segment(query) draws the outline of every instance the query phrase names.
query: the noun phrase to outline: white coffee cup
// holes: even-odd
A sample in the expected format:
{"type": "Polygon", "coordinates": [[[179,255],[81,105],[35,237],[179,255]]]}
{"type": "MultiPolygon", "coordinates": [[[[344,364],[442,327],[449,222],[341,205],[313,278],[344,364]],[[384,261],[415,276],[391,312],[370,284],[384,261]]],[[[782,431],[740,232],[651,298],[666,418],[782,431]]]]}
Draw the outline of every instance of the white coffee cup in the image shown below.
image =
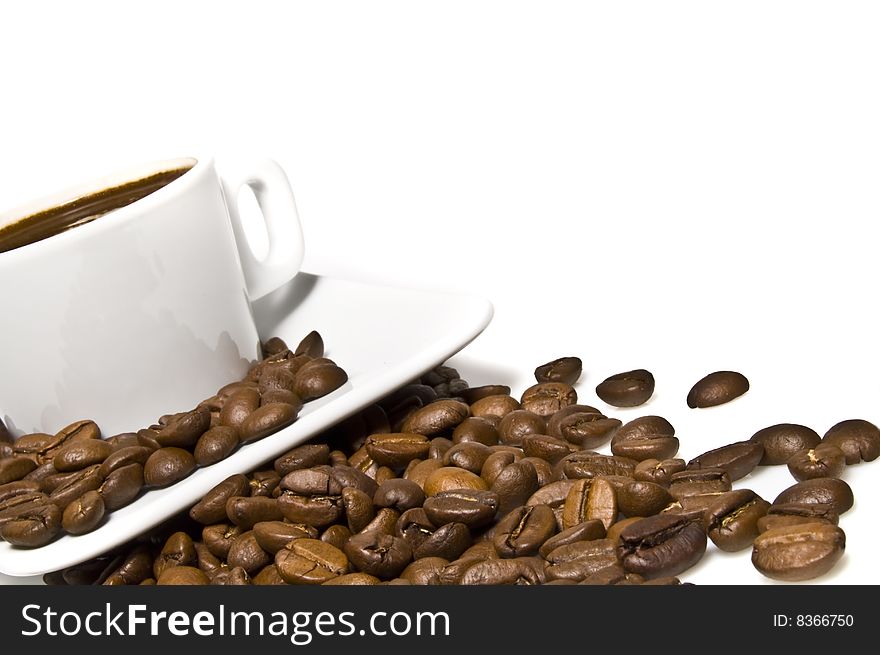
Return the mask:
{"type": "Polygon", "coordinates": [[[167,170],[190,167],[185,173],[150,194],[87,223],[0,254],[0,414],[13,434],[38,431],[54,433],[73,421],[89,418],[97,421],[105,436],[149,426],[163,414],[190,409],[228,382],[240,379],[259,354],[259,339],[249,303],[286,283],[298,272],[303,256],[303,241],[291,188],[282,169],[271,160],[222,168],[219,175],[212,158],[172,160],[140,167],[1,215],[0,227],[46,209],[167,170]],[[265,220],[270,243],[267,256],[258,260],[251,251],[238,210],[238,194],[245,185],[253,190],[265,220]]]}

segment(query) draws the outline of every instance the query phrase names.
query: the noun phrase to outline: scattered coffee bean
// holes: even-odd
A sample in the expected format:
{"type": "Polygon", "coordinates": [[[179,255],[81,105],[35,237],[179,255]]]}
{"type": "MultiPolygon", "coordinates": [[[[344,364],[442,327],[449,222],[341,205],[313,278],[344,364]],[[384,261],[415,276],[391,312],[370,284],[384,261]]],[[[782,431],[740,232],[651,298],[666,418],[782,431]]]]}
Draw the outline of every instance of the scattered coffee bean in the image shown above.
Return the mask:
{"type": "Polygon", "coordinates": [[[658,416],[645,416],[633,420],[618,428],[611,442],[611,451],[616,455],[639,461],[647,459],[656,459],[661,460],[674,457],[679,448],[679,441],[674,435],[676,429],[665,419],[658,416]]]}
{"type": "Polygon", "coordinates": [[[764,456],[764,448],[762,443],[754,441],[741,441],[717,448],[704,453],[693,459],[687,465],[688,469],[696,469],[717,468],[726,471],[732,482],[733,481],[743,478],[755,469],[764,456]]]}
{"type": "Polygon", "coordinates": [[[774,505],[786,503],[821,504],[829,504],[839,516],[852,508],[854,501],[852,489],[846,482],[837,478],[815,478],[796,483],[780,493],[773,502],[774,505]]]}
{"type": "Polygon", "coordinates": [[[570,385],[574,385],[580,377],[582,370],[582,360],[576,357],[563,357],[547,363],[536,368],[534,374],[538,383],[553,382],[560,382],[570,385]]]}
{"type": "Polygon", "coordinates": [[[852,419],[843,421],[830,428],[823,438],[823,442],[839,447],[844,453],[847,464],[855,464],[861,461],[869,462],[877,459],[880,455],[880,429],[870,422],[859,419],[852,419]]]}
{"type": "Polygon", "coordinates": [[[601,400],[615,407],[634,407],[645,403],[653,395],[655,384],[654,376],[648,371],[643,369],[638,369],[610,376],[596,387],[596,393],[601,400]]]}
{"type": "Polygon", "coordinates": [[[151,454],[144,466],[144,483],[153,487],[165,487],[175,483],[191,474],[197,467],[193,456],[190,452],[180,448],[172,447],[158,449],[151,454]]]}
{"type": "Polygon", "coordinates": [[[759,465],[775,465],[786,464],[796,454],[802,451],[811,449],[818,445],[821,439],[815,431],[805,426],[785,423],[771,426],[763,429],[754,434],[750,440],[761,444],[764,448],[764,454],[759,465]]]}
{"type": "Polygon", "coordinates": [[[766,513],[770,504],[749,489],[742,489],[723,494],[707,509],[705,521],[709,538],[722,550],[729,552],[737,551],[751,546],[759,533],[758,522],[766,513]]]}
{"type": "Polygon", "coordinates": [[[841,449],[831,443],[819,443],[816,447],[796,454],[788,461],[788,468],[794,478],[799,481],[809,479],[827,477],[827,478],[840,477],[846,465],[845,455],[841,449]]]}
{"type": "Polygon", "coordinates": [[[788,581],[800,581],[812,579],[827,573],[842,556],[844,552],[846,539],[843,531],[839,527],[823,523],[808,523],[804,524],[777,528],[764,532],[755,539],[752,560],[755,567],[764,575],[771,578],[788,581]]]}
{"type": "Polygon", "coordinates": [[[746,377],[737,372],[729,371],[718,371],[705,376],[694,385],[687,396],[687,405],[691,408],[706,408],[724,404],[746,393],[749,389],[749,383],[746,377]]]}
{"type": "Polygon", "coordinates": [[[564,407],[577,403],[577,393],[571,385],[563,382],[542,382],[528,388],[523,394],[520,402],[523,409],[543,417],[551,415],[564,407]]]}
{"type": "Polygon", "coordinates": [[[688,569],[701,559],[706,550],[707,542],[706,535],[702,528],[685,517],[667,514],[642,519],[633,523],[620,533],[621,544],[618,549],[624,568],[628,571],[637,573],[649,579],[664,576],[676,575],[688,569]]]}

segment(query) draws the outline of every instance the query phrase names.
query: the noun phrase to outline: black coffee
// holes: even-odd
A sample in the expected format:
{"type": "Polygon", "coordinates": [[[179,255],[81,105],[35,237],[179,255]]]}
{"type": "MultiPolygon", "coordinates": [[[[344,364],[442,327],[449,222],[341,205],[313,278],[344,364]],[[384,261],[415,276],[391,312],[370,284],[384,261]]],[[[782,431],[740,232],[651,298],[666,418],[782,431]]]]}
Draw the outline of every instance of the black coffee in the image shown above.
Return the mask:
{"type": "Polygon", "coordinates": [[[90,222],[112,211],[126,206],[149,195],[168,184],[190,170],[191,166],[185,166],[155,173],[148,176],[73,199],[51,208],[26,216],[0,228],[0,252],[12,250],[50,237],[90,222]]]}

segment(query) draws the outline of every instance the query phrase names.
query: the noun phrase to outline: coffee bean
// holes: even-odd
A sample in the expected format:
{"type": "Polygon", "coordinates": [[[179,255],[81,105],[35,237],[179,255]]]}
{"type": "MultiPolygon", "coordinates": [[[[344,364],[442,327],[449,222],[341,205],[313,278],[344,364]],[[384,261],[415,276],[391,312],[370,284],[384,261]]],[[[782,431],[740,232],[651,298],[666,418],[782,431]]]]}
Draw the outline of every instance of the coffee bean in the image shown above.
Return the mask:
{"type": "Polygon", "coordinates": [[[706,525],[709,537],[717,547],[724,551],[735,552],[751,546],[759,533],[758,522],[766,513],[770,504],[749,489],[742,489],[723,494],[714,504],[710,505],[706,512],[706,525]]]}
{"type": "Polygon", "coordinates": [[[611,442],[611,451],[616,455],[639,461],[647,459],[656,459],[660,460],[672,458],[677,453],[679,446],[679,441],[674,435],[676,429],[665,419],[658,416],[645,416],[633,420],[618,428],[611,442]]]}
{"type": "Polygon", "coordinates": [[[684,460],[680,459],[665,459],[661,461],[656,459],[648,459],[639,462],[634,471],[633,476],[636,480],[658,483],[662,486],[668,487],[672,475],[685,470],[686,464],[684,460]]]}
{"type": "Polygon", "coordinates": [[[211,420],[210,411],[204,406],[193,410],[176,415],[156,436],[156,441],[163,447],[171,447],[189,448],[196,444],[200,436],[209,429],[211,420]]]}
{"type": "Polygon", "coordinates": [[[442,460],[434,460],[422,460],[424,461],[413,460],[407,467],[403,474],[403,478],[414,482],[425,490],[425,484],[429,476],[435,471],[443,467],[442,460]]]}
{"type": "Polygon", "coordinates": [[[472,529],[478,528],[489,524],[495,517],[500,505],[500,500],[497,494],[491,491],[481,490],[457,489],[437,493],[426,499],[423,506],[425,513],[431,524],[438,526],[454,522],[462,523],[472,529]]]}
{"type": "Polygon", "coordinates": [[[256,575],[252,577],[251,581],[253,585],[263,586],[266,585],[284,585],[288,584],[280,575],[277,565],[271,564],[265,567],[256,575]]]}
{"type": "Polygon", "coordinates": [[[49,496],[52,503],[58,506],[62,512],[72,502],[88,491],[97,490],[103,482],[99,473],[100,465],[96,464],[84,469],[70,473],[71,477],[54,489],[49,496]]]}
{"type": "Polygon", "coordinates": [[[458,401],[446,399],[433,402],[415,411],[406,419],[401,427],[401,432],[408,433],[416,433],[428,436],[434,436],[448,430],[452,430],[470,415],[470,409],[466,404],[458,401]]]}
{"type": "Polygon", "coordinates": [[[600,399],[608,404],[618,407],[631,407],[640,405],[646,402],[653,395],[655,384],[654,377],[648,370],[638,369],[610,376],[596,387],[596,393],[600,399]]]}
{"type": "Polygon", "coordinates": [[[235,390],[226,400],[223,408],[220,413],[220,421],[221,425],[227,426],[240,429],[250,415],[260,407],[260,396],[259,391],[255,388],[246,387],[235,390]]]}
{"type": "Polygon", "coordinates": [[[42,546],[50,542],[61,530],[62,511],[55,505],[50,503],[46,503],[20,513],[14,518],[0,525],[0,537],[14,546],[30,548],[42,546]]]}
{"type": "Polygon", "coordinates": [[[786,464],[796,454],[804,450],[808,450],[818,445],[820,441],[819,435],[813,429],[800,425],[787,423],[774,425],[763,429],[755,433],[750,440],[762,444],[764,448],[764,454],[759,465],[773,465],[786,464]]]}
{"type": "Polygon", "coordinates": [[[852,419],[843,421],[830,428],[823,438],[823,442],[839,447],[844,453],[847,464],[855,464],[861,461],[872,461],[880,457],[880,429],[870,422],[859,419],[852,419]]]}
{"type": "Polygon", "coordinates": [[[294,422],[300,408],[284,403],[271,403],[262,406],[251,413],[241,425],[239,429],[240,442],[244,444],[261,439],[294,422]]]}
{"type": "Polygon", "coordinates": [[[348,379],[346,372],[330,360],[315,359],[303,366],[296,372],[294,388],[292,390],[303,402],[323,397],[336,390],[346,383],[348,379]]]}
{"type": "Polygon", "coordinates": [[[310,526],[302,524],[293,524],[275,520],[277,521],[264,521],[255,523],[252,529],[255,538],[260,547],[268,553],[275,554],[293,539],[308,538],[316,539],[319,532],[310,526]]]}
{"type": "Polygon", "coordinates": [[[407,465],[411,460],[427,458],[430,448],[430,444],[426,436],[418,433],[405,433],[375,434],[368,437],[364,447],[371,458],[381,465],[385,465],[394,468],[401,468],[407,465]]]}
{"type": "Polygon", "coordinates": [[[641,583],[644,579],[636,574],[627,573],[621,564],[617,563],[601,569],[591,574],[576,584],[582,585],[599,586],[604,586],[631,583],[641,583]]]}
{"type": "MultiPolygon", "coordinates": [[[[251,530],[255,524],[260,522],[281,520],[283,515],[276,499],[263,496],[233,496],[227,499],[225,507],[225,514],[229,521],[246,531],[251,530]]],[[[251,569],[244,567],[251,574],[251,569]]]]}
{"type": "Polygon", "coordinates": [[[209,466],[223,460],[235,450],[239,442],[237,429],[227,426],[220,425],[209,429],[198,439],[193,452],[196,463],[200,466],[209,466]]]}
{"type": "Polygon", "coordinates": [[[453,560],[460,556],[471,544],[472,540],[468,527],[462,523],[453,522],[444,524],[438,528],[413,551],[413,558],[417,559],[426,558],[442,558],[447,561],[453,560]]]}
{"type": "Polygon", "coordinates": [[[6,484],[23,478],[37,468],[37,463],[33,460],[26,457],[16,456],[0,459],[0,484],[6,484]]]}
{"type": "Polygon", "coordinates": [[[36,493],[40,491],[40,482],[28,480],[19,480],[0,485],[0,505],[9,499],[25,494],[36,493]]]}
{"type": "Polygon", "coordinates": [[[494,479],[491,486],[491,491],[498,495],[499,501],[498,511],[503,515],[507,513],[516,507],[523,505],[538,488],[537,473],[531,464],[520,461],[510,464],[502,469],[494,479]]]}
{"type": "Polygon", "coordinates": [[[637,462],[630,458],[619,456],[610,456],[588,451],[577,451],[559,461],[560,471],[568,478],[591,478],[603,476],[618,475],[632,477],[637,462]]]}
{"type": "Polygon", "coordinates": [[[563,530],[557,534],[548,538],[539,548],[539,554],[546,559],[549,553],[561,546],[581,541],[588,541],[606,538],[606,529],[600,520],[588,520],[584,522],[563,530]]]}
{"type": "Polygon", "coordinates": [[[549,505],[553,509],[561,509],[571,488],[577,483],[577,479],[566,479],[553,482],[539,489],[527,500],[526,505],[531,506],[541,504],[549,505]]]}
{"type": "Polygon", "coordinates": [[[619,564],[618,550],[614,543],[605,538],[586,541],[579,541],[559,546],[546,555],[546,575],[548,580],[565,579],[579,581],[607,567],[619,564]]]}
{"type": "Polygon", "coordinates": [[[480,476],[491,486],[504,468],[513,463],[523,459],[521,450],[515,448],[511,450],[493,450],[491,454],[487,457],[480,472],[480,476]]]}
{"type": "Polygon", "coordinates": [[[144,467],[138,463],[132,463],[112,471],[102,483],[98,490],[102,498],[107,511],[114,511],[132,502],[139,494],[144,485],[144,467]]]}
{"type": "Polygon", "coordinates": [[[433,496],[448,490],[488,490],[489,486],[482,478],[468,471],[454,467],[441,467],[430,473],[424,483],[424,489],[426,496],[433,496]]]}
{"type": "Polygon", "coordinates": [[[410,509],[422,506],[425,500],[425,494],[421,487],[410,480],[398,479],[392,479],[380,484],[372,499],[373,503],[379,508],[390,507],[403,513],[410,509]]]}
{"type": "Polygon", "coordinates": [[[485,386],[470,387],[459,392],[459,396],[466,403],[470,405],[478,401],[489,396],[500,395],[509,395],[511,390],[509,386],[503,385],[483,385],[485,386]]]}
{"type": "Polygon", "coordinates": [[[368,573],[382,579],[388,579],[398,576],[412,560],[412,551],[405,540],[397,536],[376,532],[365,532],[351,537],[345,545],[344,552],[353,565],[363,572],[368,573]]]}
{"type": "Polygon", "coordinates": [[[486,418],[493,417],[501,418],[508,413],[522,408],[519,401],[506,394],[498,394],[484,397],[474,402],[470,406],[470,412],[472,416],[486,418]]]}
{"type": "Polygon", "coordinates": [[[501,420],[497,428],[498,437],[503,444],[519,446],[526,435],[543,434],[546,427],[545,418],[525,409],[519,409],[507,413],[501,420]]]}
{"type": "Polygon", "coordinates": [[[560,438],[537,434],[535,435],[526,435],[522,440],[521,446],[525,455],[532,457],[540,458],[552,464],[557,462],[564,457],[576,451],[576,447],[565,440],[560,438]]]}
{"type": "Polygon", "coordinates": [[[192,473],[196,468],[196,464],[192,454],[183,449],[174,447],[163,447],[151,454],[144,466],[144,481],[146,485],[153,487],[166,487],[183,479],[192,473]]]}
{"type": "Polygon", "coordinates": [[[846,482],[837,478],[815,478],[799,482],[789,487],[780,493],[773,502],[774,505],[786,503],[795,503],[812,504],[821,503],[830,505],[838,515],[845,513],[853,506],[854,501],[852,489],[846,482]]]}
{"type": "Polygon", "coordinates": [[[261,548],[253,532],[248,530],[237,537],[233,542],[227,556],[227,562],[230,568],[240,567],[249,575],[255,575],[264,567],[272,561],[272,557],[261,548]]]}
{"type": "Polygon", "coordinates": [[[295,350],[295,355],[300,355],[304,354],[315,358],[324,357],[324,343],[320,334],[316,331],[312,331],[302,339],[295,350]]]}
{"type": "Polygon", "coordinates": [[[793,477],[799,481],[816,478],[829,477],[840,477],[846,465],[845,456],[841,449],[831,443],[820,443],[814,448],[796,454],[788,461],[788,468],[793,477]]]}
{"type": "Polygon", "coordinates": [[[575,384],[581,375],[582,369],[582,360],[576,357],[563,357],[547,363],[536,368],[534,374],[538,383],[553,382],[559,382],[571,385],[575,384]]]}
{"type": "Polygon", "coordinates": [[[404,539],[410,545],[411,549],[415,552],[419,546],[427,540],[436,530],[435,524],[431,522],[422,506],[403,511],[395,525],[395,535],[404,539]]]}
{"type": "Polygon", "coordinates": [[[441,557],[421,557],[412,562],[400,573],[400,577],[408,581],[414,585],[439,585],[441,572],[445,566],[449,564],[449,561],[441,557]]]}
{"type": "Polygon", "coordinates": [[[732,482],[741,479],[753,471],[764,456],[764,447],[760,442],[750,441],[741,441],[708,451],[691,460],[688,464],[688,469],[696,469],[717,468],[726,471],[732,482]]]}
{"type": "Polygon", "coordinates": [[[176,532],[167,539],[159,555],[153,563],[153,576],[161,580],[162,573],[170,568],[180,566],[195,566],[199,560],[192,540],[186,532],[176,532]]]}
{"type": "Polygon", "coordinates": [[[327,528],[320,534],[320,541],[321,541],[342,550],[345,544],[352,535],[351,531],[347,526],[340,524],[335,524],[327,528]]]}
{"type": "Polygon", "coordinates": [[[279,475],[284,476],[294,470],[307,468],[328,463],[330,448],[325,444],[305,444],[295,448],[281,456],[274,461],[274,469],[279,475]]]}
{"type": "Polygon", "coordinates": [[[297,539],[292,541],[275,554],[275,566],[282,579],[289,584],[320,584],[332,578],[349,573],[349,561],[345,554],[340,549],[316,539],[297,539]]]}
{"type": "Polygon", "coordinates": [[[197,568],[190,566],[177,566],[165,570],[156,580],[156,585],[206,585],[210,583],[208,576],[197,568]]]}
{"type": "Polygon", "coordinates": [[[262,350],[264,357],[279,354],[289,349],[284,341],[284,340],[276,336],[277,337],[272,337],[262,344],[262,350]]]}
{"type": "Polygon", "coordinates": [[[626,570],[639,574],[649,579],[679,574],[696,564],[702,557],[705,552],[707,544],[706,535],[702,528],[685,517],[668,514],[664,514],[642,519],[631,524],[620,533],[619,555],[626,570]]]}
{"type": "Polygon", "coordinates": [[[810,504],[800,503],[782,503],[770,505],[766,515],[758,520],[757,526],[759,533],[779,527],[784,527],[808,523],[819,522],[837,525],[839,521],[839,516],[832,505],[825,503],[814,503],[810,504]]]}
{"type": "Polygon", "coordinates": [[[303,401],[292,391],[295,387],[295,376],[287,370],[279,368],[268,369],[262,374],[258,383],[258,390],[261,396],[261,404],[266,404],[266,396],[271,393],[280,392],[287,394],[293,394],[293,404],[301,405],[303,401]]]}
{"type": "Polygon", "coordinates": [[[621,513],[629,517],[639,516],[643,517],[657,514],[673,500],[667,489],[656,483],[645,481],[633,481],[624,485],[617,493],[617,505],[621,513]]]}
{"type": "Polygon", "coordinates": [[[536,554],[541,546],[556,533],[557,527],[555,517],[550,507],[545,505],[537,505],[531,507],[521,506],[508,513],[496,526],[493,542],[498,553],[505,558],[517,557],[536,554]]]}
{"type": "Polygon", "coordinates": [[[75,441],[67,444],[59,450],[52,461],[56,470],[62,472],[77,471],[92,465],[102,463],[113,451],[112,446],[104,441],[96,439],[75,441]]]}
{"type": "Polygon", "coordinates": [[[231,497],[248,495],[250,490],[248,480],[244,475],[236,474],[226,479],[214,487],[195,505],[191,509],[189,514],[192,519],[204,525],[208,525],[226,520],[226,503],[231,497]]]}
{"type": "Polygon", "coordinates": [[[706,408],[720,405],[728,402],[746,393],[749,389],[749,382],[741,373],[729,371],[717,371],[706,376],[694,384],[687,397],[687,405],[691,408],[706,408]]]}
{"type": "Polygon", "coordinates": [[[672,475],[669,488],[670,495],[679,500],[684,497],[710,493],[725,492],[730,491],[732,487],[729,475],[722,469],[694,469],[680,472],[672,475]]]}
{"type": "Polygon", "coordinates": [[[600,446],[610,440],[622,423],[619,419],[608,418],[601,414],[595,413],[580,412],[569,415],[558,423],[558,430],[563,439],[584,449],[592,449],[600,446]]]}
{"type": "Polygon", "coordinates": [[[752,564],[765,576],[775,579],[789,581],[800,581],[812,579],[827,573],[843,555],[846,541],[845,534],[839,527],[823,523],[808,523],[800,525],[776,528],[764,532],[755,539],[752,555],[752,564]]]}
{"type": "Polygon", "coordinates": [[[124,466],[135,463],[144,465],[153,451],[148,448],[137,445],[118,448],[104,460],[99,470],[101,477],[106,478],[110,473],[124,466]]]}
{"type": "Polygon", "coordinates": [[[522,409],[526,410],[543,417],[549,416],[567,406],[577,403],[577,392],[571,385],[563,382],[542,382],[527,388],[520,400],[522,409]]]}
{"type": "Polygon", "coordinates": [[[491,446],[499,442],[499,436],[496,427],[486,418],[473,416],[466,419],[459,424],[453,431],[452,438],[454,444],[465,442],[476,442],[487,446],[491,446]]]}

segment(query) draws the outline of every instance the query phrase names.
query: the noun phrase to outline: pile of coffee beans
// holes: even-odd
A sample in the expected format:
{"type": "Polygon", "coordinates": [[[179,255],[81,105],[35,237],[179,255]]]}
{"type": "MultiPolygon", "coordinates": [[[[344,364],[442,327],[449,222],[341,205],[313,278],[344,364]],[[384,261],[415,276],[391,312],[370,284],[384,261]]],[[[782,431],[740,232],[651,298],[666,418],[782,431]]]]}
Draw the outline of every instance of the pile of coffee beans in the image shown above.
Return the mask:
{"type": "Polygon", "coordinates": [[[292,351],[277,337],[263,344],[264,358],[251,367],[243,380],[228,384],[190,411],[162,416],[153,426],[103,439],[98,425],[92,420],[77,421],[54,434],[37,433],[24,435],[14,441],[0,421],[0,537],[14,546],[28,548],[43,546],[65,532],[76,536],[98,528],[109,513],[131,503],[147,489],[167,487],[187,477],[198,467],[210,466],[229,456],[240,445],[261,439],[294,422],[304,403],[330,393],[348,381],[345,371],[324,356],[324,343],[318,332],[312,332],[292,351]]]}
{"type": "MultiPolygon", "coordinates": [[[[852,489],[839,477],[846,466],[880,456],[880,429],[865,420],[847,420],[833,427],[823,438],[805,426],[773,425],[744,440],[703,453],[687,461],[678,457],[679,440],[670,421],[658,416],[642,416],[625,424],[579,401],[574,385],[581,373],[581,360],[568,356],[536,368],[536,381],[517,400],[503,384],[469,388],[453,368],[439,367],[256,472],[228,477],[191,508],[128,546],[91,561],[46,576],[46,582],[61,584],[316,584],[341,585],[404,584],[430,585],[541,584],[679,584],[678,576],[701,560],[710,541],[723,552],[752,548],[753,565],[763,574],[779,580],[807,580],[828,572],[843,554],[846,538],[837,521],[853,504],[852,489]],[[759,466],[788,465],[797,481],[770,502],[749,489],[732,486],[759,466]],[[593,450],[610,442],[611,456],[593,450]]],[[[709,407],[742,395],[749,385],[739,373],[719,372],[701,380],[688,396],[688,406],[709,407]]],[[[637,405],[653,393],[654,378],[645,370],[616,374],[601,384],[601,394],[622,406],[637,405]]]]}

